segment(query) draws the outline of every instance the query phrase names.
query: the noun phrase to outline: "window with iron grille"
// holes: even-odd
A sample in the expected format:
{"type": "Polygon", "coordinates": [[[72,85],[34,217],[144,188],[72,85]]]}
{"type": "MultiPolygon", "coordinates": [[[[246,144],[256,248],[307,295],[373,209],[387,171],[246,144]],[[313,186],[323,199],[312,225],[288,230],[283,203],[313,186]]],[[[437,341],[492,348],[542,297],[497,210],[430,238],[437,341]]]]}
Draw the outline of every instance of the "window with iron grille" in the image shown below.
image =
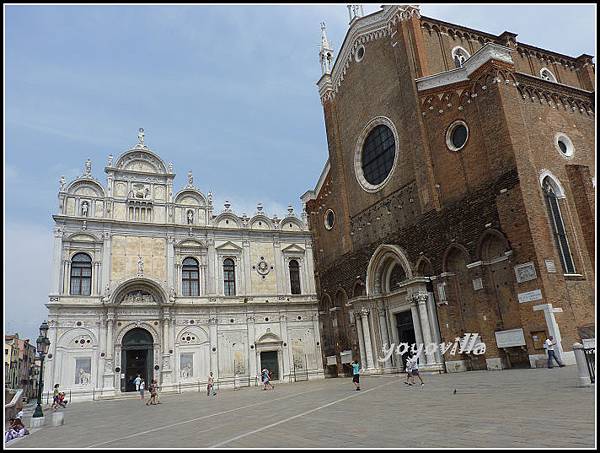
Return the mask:
{"type": "Polygon", "coordinates": [[[290,260],[289,265],[290,280],[291,288],[291,294],[301,294],[300,278],[299,269],[299,263],[295,260],[290,260]]]}
{"type": "Polygon", "coordinates": [[[199,296],[199,265],[197,260],[193,258],[189,257],[183,261],[182,266],[182,291],[184,296],[199,296]]]}
{"type": "Polygon", "coordinates": [[[70,287],[70,295],[91,295],[92,261],[90,256],[84,253],[79,253],[73,256],[71,264],[70,287]]]}
{"type": "Polygon", "coordinates": [[[224,296],[233,296],[236,294],[235,281],[235,264],[233,260],[228,258],[223,261],[224,286],[224,296]]]}
{"type": "Polygon", "coordinates": [[[393,166],[395,155],[395,141],[393,133],[390,128],[384,125],[378,125],[368,135],[364,143],[362,151],[362,169],[364,177],[369,184],[376,185],[382,183],[388,176],[393,166]]]}
{"type": "Polygon", "coordinates": [[[559,253],[562,266],[565,273],[570,274],[575,273],[575,268],[567,238],[566,232],[559,205],[559,202],[553,186],[549,177],[546,177],[543,182],[543,187],[549,215],[550,216],[553,233],[559,253]]]}

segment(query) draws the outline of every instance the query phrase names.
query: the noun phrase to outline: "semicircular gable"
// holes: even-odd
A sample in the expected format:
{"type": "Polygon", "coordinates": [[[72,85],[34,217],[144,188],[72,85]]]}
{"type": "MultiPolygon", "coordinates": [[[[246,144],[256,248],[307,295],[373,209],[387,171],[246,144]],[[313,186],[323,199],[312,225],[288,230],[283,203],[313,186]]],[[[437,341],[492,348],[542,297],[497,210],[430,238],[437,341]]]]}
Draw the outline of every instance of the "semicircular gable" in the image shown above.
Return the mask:
{"type": "Polygon", "coordinates": [[[82,179],[77,179],[69,184],[67,191],[69,194],[96,197],[105,197],[105,191],[101,184],[97,181],[93,179],[89,178],[80,178],[82,179]]]}
{"type": "Polygon", "coordinates": [[[164,174],[167,173],[166,167],[163,160],[157,155],[148,149],[146,148],[128,150],[119,157],[114,167],[118,169],[164,174]]]}
{"type": "Polygon", "coordinates": [[[176,342],[180,344],[201,344],[209,342],[209,335],[205,330],[198,326],[185,326],[178,333],[176,338],[176,342]]]}
{"type": "Polygon", "coordinates": [[[222,213],[215,218],[214,223],[217,227],[224,228],[240,228],[241,224],[239,218],[235,214],[231,213],[222,213]]]}
{"type": "Polygon", "coordinates": [[[193,206],[204,206],[207,204],[206,197],[200,192],[196,190],[192,189],[184,189],[176,194],[175,199],[175,203],[184,205],[193,206]]]}
{"type": "Polygon", "coordinates": [[[280,221],[279,226],[280,230],[297,231],[302,231],[304,227],[303,223],[297,218],[295,217],[287,217],[280,221]]]}
{"type": "Polygon", "coordinates": [[[91,233],[84,233],[78,232],[69,236],[65,239],[66,241],[81,242],[101,242],[100,239],[95,236],[91,233]]]}
{"type": "Polygon", "coordinates": [[[266,230],[268,229],[272,229],[273,227],[272,221],[267,217],[265,215],[259,214],[260,215],[256,215],[250,220],[249,224],[251,229],[262,229],[266,230]]]}
{"type": "Polygon", "coordinates": [[[84,327],[78,327],[69,330],[62,334],[58,340],[57,345],[58,347],[69,348],[73,348],[77,346],[74,341],[80,337],[89,337],[91,341],[91,346],[97,346],[97,340],[95,335],[92,330],[84,327]]]}

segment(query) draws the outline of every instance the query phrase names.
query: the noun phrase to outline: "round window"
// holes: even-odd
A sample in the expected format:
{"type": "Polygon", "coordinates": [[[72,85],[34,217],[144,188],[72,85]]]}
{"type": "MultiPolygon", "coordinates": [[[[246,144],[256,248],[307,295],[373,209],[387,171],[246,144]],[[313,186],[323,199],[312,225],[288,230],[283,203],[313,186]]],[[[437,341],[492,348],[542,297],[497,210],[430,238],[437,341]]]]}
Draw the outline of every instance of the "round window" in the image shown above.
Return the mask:
{"type": "Polygon", "coordinates": [[[361,45],[357,50],[355,56],[355,58],[356,62],[360,62],[364,57],[365,51],[365,49],[363,45],[361,45]]]}
{"type": "Polygon", "coordinates": [[[327,230],[331,230],[333,228],[335,220],[335,216],[334,212],[330,209],[328,209],[325,215],[325,226],[327,230]]]}
{"type": "Polygon", "coordinates": [[[372,130],[367,137],[363,146],[362,153],[362,171],[365,178],[368,183],[375,186],[384,182],[389,175],[393,166],[395,154],[395,141],[394,136],[390,128],[384,125],[379,125],[372,130]]]}
{"type": "Polygon", "coordinates": [[[459,120],[451,124],[447,131],[446,136],[446,143],[448,148],[452,151],[458,151],[462,149],[466,144],[468,140],[469,136],[469,132],[468,127],[465,122],[459,120]]]}
{"type": "Polygon", "coordinates": [[[563,133],[559,132],[555,136],[554,140],[556,149],[560,152],[563,157],[569,158],[573,156],[574,149],[573,144],[569,137],[563,133]]]}

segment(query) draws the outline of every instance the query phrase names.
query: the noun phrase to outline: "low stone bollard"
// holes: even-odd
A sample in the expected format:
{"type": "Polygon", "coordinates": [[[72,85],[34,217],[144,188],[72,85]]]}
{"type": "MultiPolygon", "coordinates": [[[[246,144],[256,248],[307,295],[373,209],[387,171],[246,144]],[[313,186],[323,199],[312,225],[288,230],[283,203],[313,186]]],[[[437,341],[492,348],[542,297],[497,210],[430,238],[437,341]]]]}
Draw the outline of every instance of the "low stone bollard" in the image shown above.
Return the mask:
{"type": "Polygon", "coordinates": [[[590,380],[589,373],[587,366],[587,360],[585,356],[584,349],[583,345],[579,343],[573,343],[573,349],[575,357],[578,370],[578,387],[588,387],[592,385],[590,380]]]}
{"type": "Polygon", "coordinates": [[[29,428],[33,429],[38,428],[40,428],[44,426],[46,418],[47,417],[44,416],[40,417],[31,417],[29,425],[29,428]]]}
{"type": "Polygon", "coordinates": [[[51,414],[50,421],[50,426],[59,426],[64,425],[64,412],[55,412],[51,414]]]}

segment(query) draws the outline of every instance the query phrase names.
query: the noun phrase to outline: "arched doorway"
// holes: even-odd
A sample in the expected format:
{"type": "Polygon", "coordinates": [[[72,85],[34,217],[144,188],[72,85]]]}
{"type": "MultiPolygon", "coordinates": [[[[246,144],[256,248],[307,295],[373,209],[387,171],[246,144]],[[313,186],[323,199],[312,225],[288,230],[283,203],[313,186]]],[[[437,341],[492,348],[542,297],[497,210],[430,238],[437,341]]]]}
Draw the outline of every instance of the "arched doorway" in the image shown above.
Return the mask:
{"type": "Polygon", "coordinates": [[[153,354],[153,340],[152,336],[147,330],[140,328],[134,328],[125,334],[122,341],[121,368],[124,375],[121,379],[121,392],[128,392],[135,391],[135,384],[133,381],[138,374],[144,379],[147,388],[150,381],[153,377],[153,365],[154,361],[153,354]]]}

